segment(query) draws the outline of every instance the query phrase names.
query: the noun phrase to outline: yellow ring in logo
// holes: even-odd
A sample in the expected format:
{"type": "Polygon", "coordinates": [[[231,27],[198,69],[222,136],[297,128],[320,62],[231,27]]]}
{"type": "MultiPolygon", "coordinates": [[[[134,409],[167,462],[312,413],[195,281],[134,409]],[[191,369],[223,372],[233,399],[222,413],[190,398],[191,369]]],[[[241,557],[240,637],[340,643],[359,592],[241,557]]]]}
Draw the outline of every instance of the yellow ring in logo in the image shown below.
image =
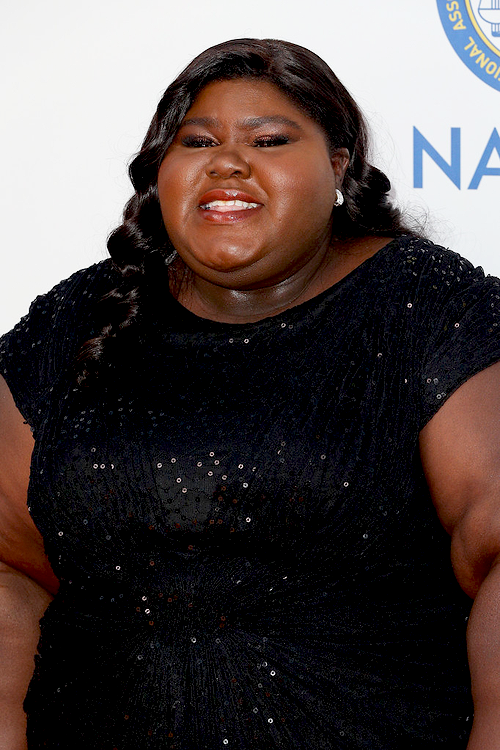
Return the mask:
{"type": "Polygon", "coordinates": [[[476,31],[483,41],[490,49],[493,52],[498,56],[500,56],[500,50],[492,44],[484,34],[481,28],[477,22],[474,13],[472,9],[470,0],[465,0],[465,4],[471,21],[476,31]]]}

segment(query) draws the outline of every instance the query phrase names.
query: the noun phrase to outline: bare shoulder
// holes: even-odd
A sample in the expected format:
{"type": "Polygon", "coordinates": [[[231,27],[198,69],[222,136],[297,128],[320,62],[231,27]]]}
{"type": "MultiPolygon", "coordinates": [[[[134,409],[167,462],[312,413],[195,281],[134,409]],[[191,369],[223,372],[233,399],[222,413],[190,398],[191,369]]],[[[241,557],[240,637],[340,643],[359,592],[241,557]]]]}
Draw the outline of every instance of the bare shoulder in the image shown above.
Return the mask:
{"type": "Polygon", "coordinates": [[[25,574],[52,592],[57,588],[57,581],[51,569],[44,552],[42,539],[29,514],[27,507],[27,494],[30,472],[31,456],[34,443],[30,428],[17,408],[6,382],[0,375],[0,561],[25,574]]]}
{"type": "Polygon", "coordinates": [[[467,594],[474,596],[491,567],[500,557],[500,362],[497,362],[472,377],[455,391],[423,429],[420,436],[420,448],[423,466],[437,512],[442,523],[452,537],[452,559],[457,578],[467,594]]]}

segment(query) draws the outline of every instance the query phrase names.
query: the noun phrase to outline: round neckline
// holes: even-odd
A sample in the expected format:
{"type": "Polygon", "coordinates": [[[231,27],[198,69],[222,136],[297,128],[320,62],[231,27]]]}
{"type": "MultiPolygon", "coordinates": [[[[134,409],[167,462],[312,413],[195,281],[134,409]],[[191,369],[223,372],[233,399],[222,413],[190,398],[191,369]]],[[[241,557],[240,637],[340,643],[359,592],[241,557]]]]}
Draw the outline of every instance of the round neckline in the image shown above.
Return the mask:
{"type": "Polygon", "coordinates": [[[313,297],[305,301],[287,308],[276,315],[269,315],[256,321],[244,322],[231,322],[217,321],[199,316],[184,306],[169,293],[168,298],[168,316],[162,315],[160,322],[174,322],[178,325],[180,321],[187,325],[190,329],[218,331],[236,331],[255,330],[261,327],[289,320],[310,310],[315,308],[331,297],[336,296],[341,290],[378,261],[388,252],[392,252],[393,246],[412,238],[411,235],[401,235],[394,238],[381,248],[332,285],[313,297]]]}

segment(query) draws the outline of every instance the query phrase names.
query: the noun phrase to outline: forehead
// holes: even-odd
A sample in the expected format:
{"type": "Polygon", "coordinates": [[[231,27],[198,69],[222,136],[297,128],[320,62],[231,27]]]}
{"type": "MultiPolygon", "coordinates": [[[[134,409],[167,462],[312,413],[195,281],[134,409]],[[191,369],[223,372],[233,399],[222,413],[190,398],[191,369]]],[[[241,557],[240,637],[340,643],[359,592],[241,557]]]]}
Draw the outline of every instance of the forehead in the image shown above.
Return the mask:
{"type": "Polygon", "coordinates": [[[211,82],[201,90],[186,115],[184,122],[194,118],[205,118],[220,121],[244,122],[254,117],[281,117],[296,123],[301,127],[312,128],[321,130],[320,126],[311,118],[301,111],[289,97],[269,81],[241,78],[243,79],[217,81],[211,82]]]}

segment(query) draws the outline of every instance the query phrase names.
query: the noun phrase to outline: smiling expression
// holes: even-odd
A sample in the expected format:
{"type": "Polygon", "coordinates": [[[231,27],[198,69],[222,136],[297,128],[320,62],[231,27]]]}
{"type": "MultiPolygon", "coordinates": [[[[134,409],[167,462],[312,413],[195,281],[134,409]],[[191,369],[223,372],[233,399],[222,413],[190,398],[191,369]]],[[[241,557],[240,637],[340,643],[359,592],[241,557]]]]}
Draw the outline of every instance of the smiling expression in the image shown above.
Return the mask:
{"type": "Polygon", "coordinates": [[[158,178],[158,192],[164,222],[171,241],[180,256],[195,275],[209,282],[229,288],[249,289],[275,284],[292,276],[318,253],[325,253],[329,246],[332,232],[332,208],[349,159],[344,148],[331,155],[323,130],[315,121],[305,115],[279,90],[269,82],[247,79],[211,82],[202,90],[189,110],[160,167],[158,178]]]}

